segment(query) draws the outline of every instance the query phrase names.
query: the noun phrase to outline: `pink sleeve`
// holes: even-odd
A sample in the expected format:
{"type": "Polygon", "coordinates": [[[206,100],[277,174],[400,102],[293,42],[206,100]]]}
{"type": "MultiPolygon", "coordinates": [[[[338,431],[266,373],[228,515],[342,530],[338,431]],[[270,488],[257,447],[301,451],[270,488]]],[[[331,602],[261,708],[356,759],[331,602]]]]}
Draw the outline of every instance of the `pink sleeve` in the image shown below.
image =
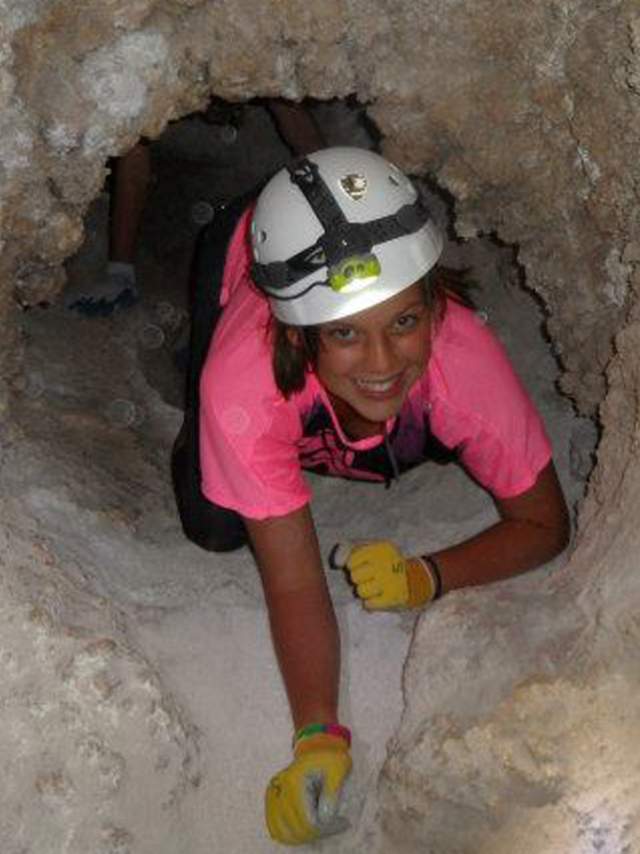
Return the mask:
{"type": "Polygon", "coordinates": [[[462,462],[468,472],[497,498],[515,497],[533,486],[539,473],[551,459],[552,449],[542,420],[515,372],[500,342],[473,312],[450,303],[442,328],[436,338],[429,368],[432,431],[446,446],[457,448],[462,462]]]}
{"type": "MultiPolygon", "coordinates": [[[[288,404],[274,405],[270,414],[268,401],[252,399],[242,403],[237,395],[222,403],[219,394],[201,395],[200,448],[203,492],[212,502],[234,510],[246,517],[259,519],[287,514],[303,506],[310,500],[311,493],[302,473],[297,450],[297,415],[288,404]]],[[[215,372],[210,378],[215,382],[215,372]]]]}
{"type": "Polygon", "coordinates": [[[246,239],[250,210],[240,220],[228,248],[223,280],[224,311],[217,326],[200,381],[200,458],[203,492],[212,502],[236,511],[245,517],[257,519],[285,515],[308,503],[311,494],[302,473],[298,453],[298,442],[302,431],[298,409],[293,401],[285,401],[276,387],[271,366],[271,352],[266,333],[270,317],[267,301],[254,288],[249,277],[249,251],[246,239]]]}

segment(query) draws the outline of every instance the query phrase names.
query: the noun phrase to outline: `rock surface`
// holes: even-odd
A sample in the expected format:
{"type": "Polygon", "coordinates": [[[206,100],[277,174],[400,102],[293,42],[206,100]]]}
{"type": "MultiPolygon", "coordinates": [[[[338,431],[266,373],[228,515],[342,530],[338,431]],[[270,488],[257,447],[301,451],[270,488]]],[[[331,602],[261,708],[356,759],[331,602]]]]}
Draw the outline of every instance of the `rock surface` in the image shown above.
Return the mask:
{"type": "Polygon", "coordinates": [[[2,769],[0,841],[5,852],[118,852],[179,850],[185,833],[180,811],[185,796],[200,785],[199,735],[149,663],[130,641],[123,618],[111,602],[74,584],[47,541],[44,530],[11,501],[2,500],[3,530],[0,544],[1,624],[0,639],[2,678],[1,696],[3,736],[0,757],[2,769]]]}

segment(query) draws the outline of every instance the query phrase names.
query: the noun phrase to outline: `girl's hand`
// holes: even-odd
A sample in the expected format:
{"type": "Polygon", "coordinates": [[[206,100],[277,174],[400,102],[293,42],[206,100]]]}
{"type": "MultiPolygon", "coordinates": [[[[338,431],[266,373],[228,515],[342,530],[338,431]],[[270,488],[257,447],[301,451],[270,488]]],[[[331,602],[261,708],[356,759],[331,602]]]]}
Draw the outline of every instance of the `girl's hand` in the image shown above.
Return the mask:
{"type": "Polygon", "coordinates": [[[297,743],[294,752],[295,758],[292,763],[272,778],[267,788],[265,800],[265,813],[268,832],[275,841],[289,845],[306,844],[324,836],[341,832],[347,829],[349,822],[338,814],[343,784],[350,772],[352,764],[347,742],[334,736],[319,734],[297,743]]]}
{"type": "Polygon", "coordinates": [[[335,546],[328,561],[335,568],[342,568],[347,571],[366,610],[396,610],[421,607],[436,598],[438,586],[433,571],[426,561],[419,557],[406,557],[392,541],[381,540],[357,545],[341,543],[335,546]]]}

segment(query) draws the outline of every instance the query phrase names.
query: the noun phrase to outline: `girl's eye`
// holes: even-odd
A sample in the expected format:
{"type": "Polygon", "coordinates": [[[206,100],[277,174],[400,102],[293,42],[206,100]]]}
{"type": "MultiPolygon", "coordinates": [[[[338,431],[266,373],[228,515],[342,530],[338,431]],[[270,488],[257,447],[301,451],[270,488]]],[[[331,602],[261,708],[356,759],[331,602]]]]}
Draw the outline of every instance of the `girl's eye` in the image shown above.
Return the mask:
{"type": "Polygon", "coordinates": [[[335,327],[330,329],[328,333],[331,338],[340,342],[350,342],[355,340],[356,335],[355,330],[349,327],[335,327]]]}
{"type": "Polygon", "coordinates": [[[403,332],[408,331],[412,329],[417,325],[418,321],[418,317],[414,314],[407,314],[400,317],[396,320],[395,325],[396,329],[403,332]]]}

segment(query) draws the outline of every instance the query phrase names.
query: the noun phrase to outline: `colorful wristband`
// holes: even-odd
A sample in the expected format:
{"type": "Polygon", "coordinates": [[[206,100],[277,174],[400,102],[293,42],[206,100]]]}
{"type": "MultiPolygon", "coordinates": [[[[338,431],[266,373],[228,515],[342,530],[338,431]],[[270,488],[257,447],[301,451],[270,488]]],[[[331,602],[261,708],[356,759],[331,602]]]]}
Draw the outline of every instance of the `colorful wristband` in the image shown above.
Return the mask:
{"type": "Polygon", "coordinates": [[[434,591],[433,600],[440,598],[443,593],[443,587],[441,571],[439,566],[434,557],[430,555],[426,555],[421,558],[427,565],[434,581],[434,591]]]}
{"type": "Polygon", "coordinates": [[[314,723],[301,728],[294,734],[293,744],[294,748],[300,742],[318,734],[324,734],[340,738],[344,740],[350,749],[351,743],[351,733],[348,728],[337,723],[327,723],[329,724],[314,723]]]}

